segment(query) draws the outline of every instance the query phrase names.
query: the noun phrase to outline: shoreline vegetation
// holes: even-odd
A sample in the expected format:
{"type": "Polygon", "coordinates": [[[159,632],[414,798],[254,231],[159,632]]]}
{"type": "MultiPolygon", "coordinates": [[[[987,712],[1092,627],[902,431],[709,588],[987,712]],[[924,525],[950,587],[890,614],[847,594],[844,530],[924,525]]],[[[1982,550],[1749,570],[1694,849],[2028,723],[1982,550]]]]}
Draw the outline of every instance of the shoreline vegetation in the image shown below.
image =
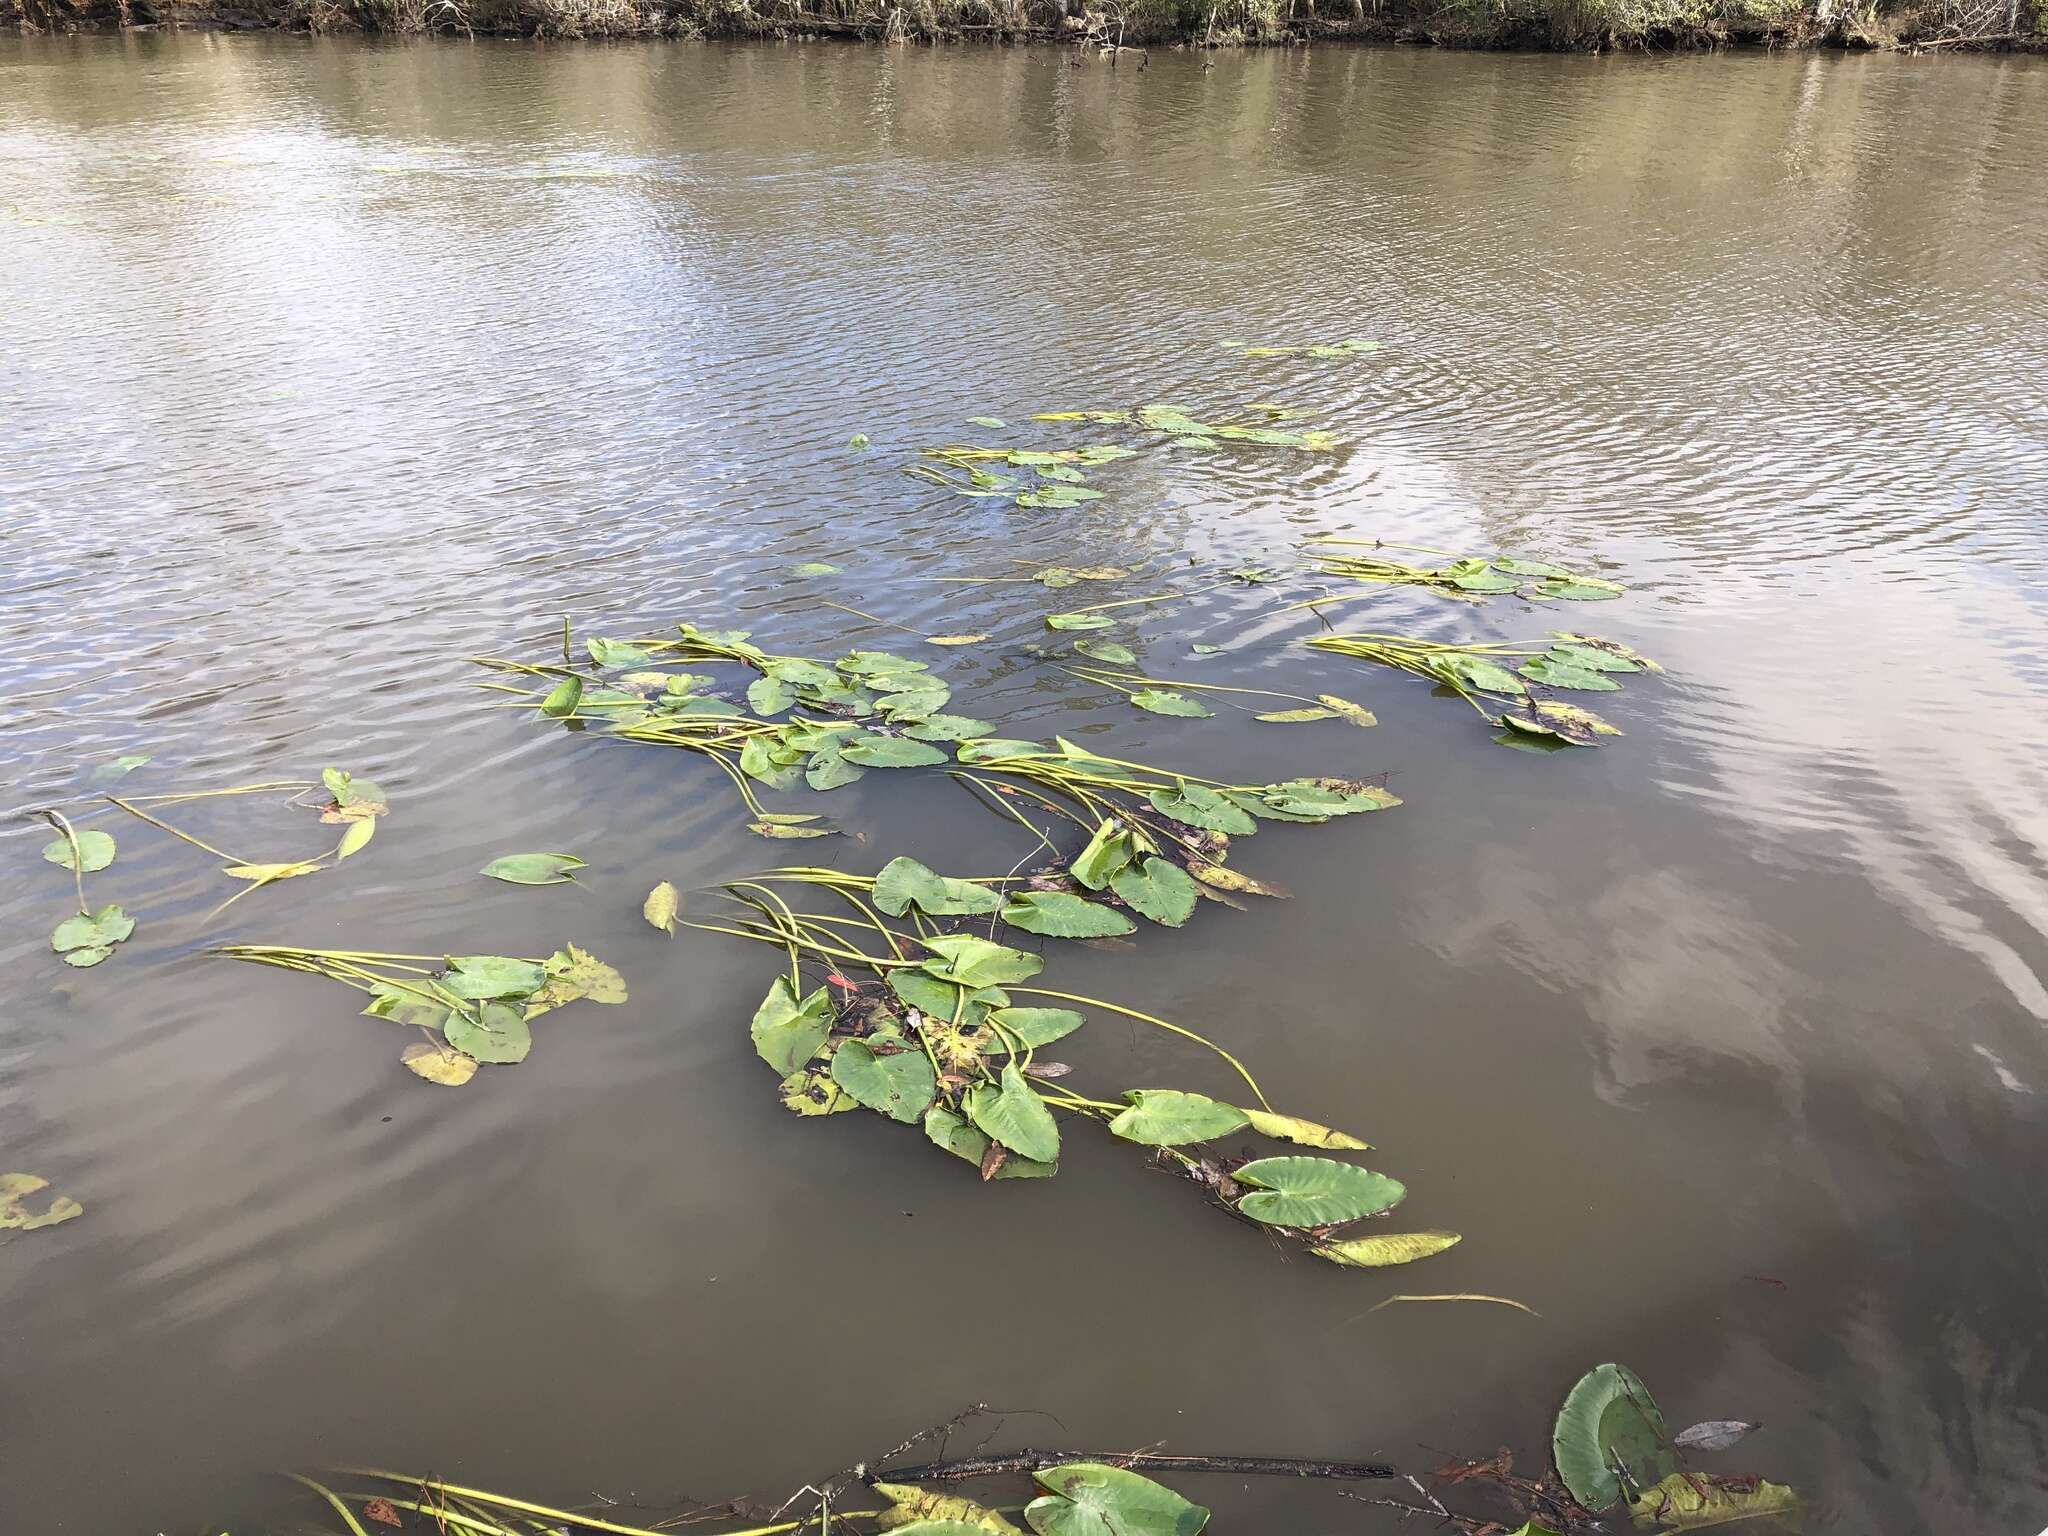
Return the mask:
{"type": "Polygon", "coordinates": [[[0,0],[0,27],[31,34],[145,30],[263,30],[404,37],[645,38],[828,38],[891,43],[1056,43],[1142,65],[1146,48],[1207,48],[1332,42],[1555,51],[1692,50],[1732,47],[1869,49],[1891,51],[2048,51],[2048,0],[0,0]]]}

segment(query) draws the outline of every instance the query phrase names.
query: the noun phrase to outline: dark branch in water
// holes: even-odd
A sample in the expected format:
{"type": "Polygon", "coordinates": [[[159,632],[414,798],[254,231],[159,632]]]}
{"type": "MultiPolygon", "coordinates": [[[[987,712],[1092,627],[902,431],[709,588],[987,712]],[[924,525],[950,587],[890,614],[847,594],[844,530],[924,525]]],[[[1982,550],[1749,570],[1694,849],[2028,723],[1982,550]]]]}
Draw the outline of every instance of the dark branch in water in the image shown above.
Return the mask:
{"type": "Polygon", "coordinates": [[[1391,1479],[1403,1476],[1397,1469],[1386,1464],[1301,1458],[1228,1455],[1213,1456],[1154,1453],[1023,1449],[1018,1451],[888,1469],[884,1481],[910,1483],[956,1481],[1006,1473],[1031,1472],[1073,1462],[1099,1463],[1139,1471],[1181,1471],[1358,1481],[1391,1479]]]}

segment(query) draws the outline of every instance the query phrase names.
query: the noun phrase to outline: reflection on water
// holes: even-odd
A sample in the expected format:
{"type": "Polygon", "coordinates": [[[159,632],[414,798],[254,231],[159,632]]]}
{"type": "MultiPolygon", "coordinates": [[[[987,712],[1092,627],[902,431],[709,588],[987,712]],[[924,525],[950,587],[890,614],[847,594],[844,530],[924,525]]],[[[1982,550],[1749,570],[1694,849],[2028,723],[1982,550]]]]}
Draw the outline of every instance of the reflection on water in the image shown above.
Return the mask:
{"type": "MultiPolygon", "coordinates": [[[[146,37],[0,43],[0,285],[13,341],[0,380],[0,676],[9,810],[83,793],[87,763],[149,751],[148,788],[356,768],[396,797],[375,845],[342,871],[257,894],[213,925],[214,874],[138,826],[95,886],[141,919],[108,966],[62,973],[42,945],[66,897],[20,832],[0,909],[0,1165],[38,1169],[86,1202],[87,1218],[0,1249],[11,1529],[255,1526],[273,1465],[383,1459],[571,1499],[785,1489],[978,1399],[1055,1410],[1075,1441],[1434,1460],[1510,1442],[1533,1464],[1557,1395],[1587,1363],[1629,1360],[1677,1417],[1763,1419],[1742,1461],[1816,1495],[1815,1530],[2031,1529],[2044,1504],[2043,1207],[2048,638],[2041,511],[2048,474],[2048,71],[2037,61],[1737,57],[1659,62],[1305,51],[1109,72],[1038,52],[452,46],[146,37]],[[1510,1293],[1544,1314],[1367,1308],[1393,1286],[1287,1264],[1118,1155],[1079,1151],[1054,1187],[977,1188],[877,1124],[789,1125],[739,1028],[763,985],[757,955],[639,923],[639,896],[772,863],[700,760],[559,737],[483,707],[464,655],[535,653],[565,610],[596,633],[696,619],[751,623],[806,654],[877,638],[823,594],[921,630],[999,637],[935,662],[978,715],[1219,773],[1386,772],[1406,807],[1306,836],[1269,828],[1257,861],[1297,895],[1122,954],[1061,955],[1063,981],[1158,1008],[1246,1047],[1277,1102],[1364,1131],[1416,1191],[1409,1214],[1468,1234],[1427,1287],[1510,1293]],[[1307,632],[1267,588],[1213,593],[1119,629],[1155,671],[1187,673],[1191,636],[1230,646],[1202,676],[1360,698],[1379,730],[1140,718],[1031,656],[1045,593],[928,581],[1032,561],[1149,563],[1145,579],[1093,600],[1157,590],[1189,559],[1279,564],[1310,530],[1535,553],[1628,582],[1628,598],[1569,616],[1659,656],[1671,675],[1614,698],[1625,741],[1540,761],[1492,749],[1472,717],[1413,682],[1284,644],[1307,632]],[[634,1002],[567,1025],[532,1064],[446,1098],[402,1078],[389,1039],[314,985],[205,957],[224,936],[397,949],[603,942],[634,1002]],[[1079,513],[958,501],[895,473],[908,451],[985,412],[1280,397],[1341,431],[1343,454],[1135,460],[1079,513]],[[1033,1346],[990,1328],[907,1349],[899,1314],[933,1289],[999,1296],[1033,1346]],[[571,848],[592,862],[588,891],[502,892],[471,872],[511,848],[571,848]],[[1382,339],[1365,364],[1232,360],[1219,340],[1382,339]],[[786,577],[810,558],[848,568],[831,589],[786,577]]],[[[882,774],[835,797],[855,869],[902,850],[951,868],[1001,832],[940,781],[882,774]]],[[[1467,609],[1399,590],[1337,612],[1347,626],[1516,639],[1558,621],[1526,604],[1467,609]]],[[[1106,1080],[1186,1068],[1105,1030],[1106,1080]]],[[[1272,1490],[1200,1489],[1224,1516],[1274,1513],[1272,1490]]],[[[1330,1505],[1292,1492],[1289,1519],[1328,1524],[1330,1505]]]]}

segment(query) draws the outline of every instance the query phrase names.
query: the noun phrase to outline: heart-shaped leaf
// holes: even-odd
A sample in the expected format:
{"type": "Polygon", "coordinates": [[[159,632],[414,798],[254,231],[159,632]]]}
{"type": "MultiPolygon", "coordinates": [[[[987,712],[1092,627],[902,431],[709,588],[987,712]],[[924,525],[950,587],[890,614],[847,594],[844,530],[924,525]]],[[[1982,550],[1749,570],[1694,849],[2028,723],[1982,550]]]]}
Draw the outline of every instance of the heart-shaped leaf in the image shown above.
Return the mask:
{"type": "Polygon", "coordinates": [[[1106,1465],[1075,1462],[1036,1471],[1034,1477],[1048,1492],[1025,1506],[1025,1519],[1037,1536],[1198,1536],[1207,1524],[1210,1512],[1160,1484],[1127,1470],[1106,1465]]]}
{"type": "Polygon", "coordinates": [[[902,918],[913,904],[930,916],[956,916],[994,912],[1001,904],[1001,896],[991,888],[970,882],[942,877],[915,859],[900,855],[886,864],[876,877],[873,889],[874,904],[885,914],[902,918]]]}
{"type": "Polygon", "coordinates": [[[920,1121],[935,1095],[936,1081],[929,1062],[921,1051],[906,1049],[882,1056],[862,1040],[846,1040],[832,1057],[831,1074],[834,1082],[862,1105],[908,1125],[920,1121]]]}
{"type": "Polygon", "coordinates": [[[1151,920],[1170,927],[1181,927],[1192,913],[1198,898],[1196,882],[1180,867],[1163,858],[1147,856],[1140,865],[1126,866],[1111,878],[1111,890],[1132,908],[1151,920]]]}
{"type": "Polygon", "coordinates": [[[984,1134],[1019,1155],[1043,1163],[1056,1163],[1059,1149],[1058,1126],[1044,1102],[1013,1061],[1005,1064],[998,1084],[979,1083],[966,1094],[966,1115],[984,1134]]]}
{"type": "Polygon", "coordinates": [[[74,833],[78,846],[78,857],[75,863],[70,840],[61,836],[41,849],[44,860],[68,869],[77,868],[85,874],[105,869],[114,861],[116,850],[115,838],[103,831],[88,829],[74,833]]]}
{"type": "Polygon", "coordinates": [[[1244,1111],[1200,1094],[1173,1090],[1132,1090],[1123,1095],[1130,1105],[1108,1123],[1112,1133],[1127,1140],[1155,1146],[1180,1146],[1211,1140],[1244,1129],[1249,1123],[1244,1111]]]}
{"type": "Polygon", "coordinates": [[[1232,1178],[1253,1190],[1239,1199],[1240,1213],[1267,1224],[1300,1227],[1322,1226],[1350,1221],[1390,1209],[1405,1197],[1405,1186],[1386,1176],[1338,1160],[1303,1156],[1283,1156],[1258,1160],[1233,1171],[1232,1178]]]}
{"type": "Polygon", "coordinates": [[[1131,703],[1141,709],[1163,715],[1191,718],[1209,718],[1214,713],[1198,701],[1172,690],[1146,689],[1131,693],[1131,703]]]}
{"type": "Polygon", "coordinates": [[[799,1000],[787,976],[777,976],[751,1022],[750,1035],[760,1057],[785,1076],[799,1069],[815,1055],[829,1035],[833,1019],[833,1009],[826,989],[821,986],[799,1000]]]}
{"type": "Polygon", "coordinates": [[[503,856],[490,861],[478,873],[508,883],[527,885],[542,885],[571,882],[574,871],[586,867],[585,861],[575,856],[559,853],[523,853],[503,856]]]}
{"type": "Polygon", "coordinates": [[[1116,936],[1133,932],[1135,925],[1116,910],[1066,892],[1025,891],[1018,893],[1002,906],[1001,919],[1010,926],[1041,935],[1065,938],[1092,938],[1116,936]]]}
{"type": "Polygon", "coordinates": [[[510,1064],[523,1061],[532,1049],[531,1033],[520,1009],[503,1002],[484,1002],[475,1016],[458,1011],[451,1014],[443,1027],[443,1034],[449,1045],[485,1063],[510,1064]]]}

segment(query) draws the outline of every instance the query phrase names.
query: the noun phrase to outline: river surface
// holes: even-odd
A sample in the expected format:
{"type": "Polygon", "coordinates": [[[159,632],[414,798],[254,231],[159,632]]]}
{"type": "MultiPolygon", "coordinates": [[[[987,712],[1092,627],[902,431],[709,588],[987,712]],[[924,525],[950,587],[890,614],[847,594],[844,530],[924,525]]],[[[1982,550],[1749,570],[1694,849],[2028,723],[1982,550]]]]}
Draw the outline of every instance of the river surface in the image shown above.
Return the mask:
{"type": "MultiPolygon", "coordinates": [[[[451,44],[145,36],[0,42],[0,811],[0,1169],[43,1173],[85,1216],[0,1243],[0,1529],[83,1533],[295,1530],[314,1514],[272,1471],[353,1462],[418,1468],[551,1501],[781,1497],[977,1400],[1057,1416],[1009,1421],[1012,1442],[1440,1461],[1510,1445],[1533,1471],[1561,1394],[1591,1364],[1631,1363],[1676,1423],[1739,1417],[1766,1428],[1707,1466],[1795,1483],[1821,1533],[2037,1530],[2048,1501],[2048,62],[1792,56],[1612,60],[1321,50],[1085,63],[1053,51],[451,44]],[[1238,861],[1294,893],[1113,949],[1057,946],[1055,984],[1180,1019],[1246,1056],[1276,1105],[1361,1132],[1411,1192],[1400,1226],[1460,1230],[1463,1246],[1408,1271],[1347,1272],[1278,1250],[1105,1136],[1074,1133],[1058,1180],[991,1184],[875,1115],[791,1119],[746,1035],[775,955],[730,938],[645,925],[641,896],[815,858],[870,873],[895,852],[982,874],[1029,846],[934,771],[876,774],[819,802],[861,838],[763,843],[706,760],[548,729],[473,689],[475,653],[547,659],[565,611],[585,634],[738,623],[797,654],[918,644],[825,603],[989,642],[927,655],[972,715],[1217,777],[1382,776],[1406,805],[1321,828],[1267,827],[1238,861]],[[1337,627],[1497,640],[1592,629],[1659,657],[1669,673],[1592,701],[1628,733],[1592,752],[1508,753],[1471,711],[1410,678],[1311,650],[1299,540],[1315,532],[1549,558],[1629,586],[1605,604],[1460,603],[1400,588],[1328,612],[1337,627]],[[574,937],[622,968],[632,1001],[565,1013],[526,1062],[451,1092],[398,1067],[400,1036],[330,983],[208,956],[225,939],[391,950],[545,952],[574,937]],[[986,435],[970,414],[1282,400],[1345,440],[1339,452],[1155,452],[1099,473],[1104,500],[1064,512],[954,497],[898,473],[921,445],[986,435]],[[354,769],[392,796],[376,841],[343,867],[239,900],[206,855],[93,803],[92,766],[132,752],[135,794],[354,769]],[[1355,698],[1380,724],[1258,725],[1224,694],[1211,721],[1151,717],[1033,654],[1047,610],[1202,586],[1248,563],[1283,579],[1114,612],[1153,674],[1355,698]],[[69,971],[45,947],[72,894],[21,811],[64,802],[120,844],[87,893],[140,919],[108,964],[69,971]],[[590,861],[580,888],[520,889],[476,877],[489,857],[564,848],[590,861]],[[1025,573],[1025,562],[1145,566],[1080,592],[928,580],[1025,573]],[[1243,360],[1220,342],[1378,340],[1365,358],[1243,360]],[[1481,1303],[1373,1305],[1397,1291],[1512,1296],[1541,1316],[1481,1303]]],[[[1184,1478],[1224,1530],[1373,1531],[1396,1519],[1333,1492],[1184,1478]]],[[[1093,1083],[1228,1088],[1204,1060],[1105,1023],[1072,1048],[1093,1083]]],[[[246,858],[296,857],[332,835],[274,806],[228,803],[183,820],[246,858]]]]}

